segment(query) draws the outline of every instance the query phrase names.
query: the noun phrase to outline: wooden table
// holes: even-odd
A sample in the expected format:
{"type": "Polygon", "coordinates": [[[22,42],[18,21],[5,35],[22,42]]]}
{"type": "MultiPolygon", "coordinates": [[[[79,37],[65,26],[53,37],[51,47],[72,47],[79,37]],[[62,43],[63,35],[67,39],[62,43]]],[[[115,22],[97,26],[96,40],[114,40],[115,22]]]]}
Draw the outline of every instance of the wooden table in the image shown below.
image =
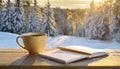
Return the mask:
{"type": "MultiPolygon", "coordinates": [[[[29,55],[26,50],[24,50],[20,48],[18,49],[0,49],[0,66],[120,66],[120,50],[107,50],[108,53],[109,51],[109,56],[106,56],[97,58],[87,59],[80,61],[79,61],[72,63],[68,64],[64,64],[57,62],[46,59],[39,56],[29,55]]],[[[45,49],[45,51],[50,51],[54,49],[52,49],[45,49]]]]}

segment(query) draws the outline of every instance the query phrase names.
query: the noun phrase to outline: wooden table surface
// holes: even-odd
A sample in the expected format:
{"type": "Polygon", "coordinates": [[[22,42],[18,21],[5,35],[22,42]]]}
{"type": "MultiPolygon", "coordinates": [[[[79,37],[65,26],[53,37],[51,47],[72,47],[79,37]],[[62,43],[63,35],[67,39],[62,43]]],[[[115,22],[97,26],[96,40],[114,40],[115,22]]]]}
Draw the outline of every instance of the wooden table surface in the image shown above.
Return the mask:
{"type": "MultiPolygon", "coordinates": [[[[106,56],[97,58],[87,59],[75,62],[68,64],[64,64],[57,62],[53,61],[43,58],[38,55],[39,56],[29,55],[27,52],[27,51],[20,48],[16,49],[0,49],[0,66],[120,66],[120,50],[107,50],[108,53],[109,51],[109,56],[106,56]]],[[[52,49],[45,49],[45,51],[50,51],[54,49],[52,49]]]]}

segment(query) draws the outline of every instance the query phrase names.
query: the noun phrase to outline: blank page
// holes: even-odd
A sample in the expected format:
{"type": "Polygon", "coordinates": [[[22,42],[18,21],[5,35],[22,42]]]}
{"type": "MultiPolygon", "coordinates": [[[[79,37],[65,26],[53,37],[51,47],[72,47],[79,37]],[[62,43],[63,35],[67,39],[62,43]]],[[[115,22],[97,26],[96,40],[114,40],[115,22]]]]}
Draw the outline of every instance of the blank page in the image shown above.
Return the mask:
{"type": "Polygon", "coordinates": [[[64,63],[68,63],[82,59],[89,57],[87,56],[89,55],[85,55],[78,53],[72,52],[60,50],[58,50],[50,52],[42,53],[40,55],[45,57],[49,59],[50,59],[64,63]]]}

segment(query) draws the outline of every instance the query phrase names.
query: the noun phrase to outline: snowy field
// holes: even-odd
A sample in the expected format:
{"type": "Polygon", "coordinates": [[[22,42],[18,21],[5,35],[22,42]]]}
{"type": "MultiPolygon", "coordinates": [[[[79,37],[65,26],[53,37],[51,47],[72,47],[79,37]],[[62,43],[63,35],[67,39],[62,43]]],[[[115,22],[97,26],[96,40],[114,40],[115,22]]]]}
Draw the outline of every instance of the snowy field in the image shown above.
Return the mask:
{"type": "MultiPolygon", "coordinates": [[[[115,42],[100,41],[98,40],[90,40],[85,38],[72,36],[58,36],[56,37],[49,37],[47,38],[47,42],[46,47],[49,48],[54,48],[58,46],[63,46],[74,45],[81,46],[85,46],[93,48],[106,49],[115,49],[120,50],[120,44],[115,42]]],[[[18,35],[9,33],[6,33],[0,32],[0,48],[19,48],[19,46],[17,45],[15,40],[18,35]]]]}

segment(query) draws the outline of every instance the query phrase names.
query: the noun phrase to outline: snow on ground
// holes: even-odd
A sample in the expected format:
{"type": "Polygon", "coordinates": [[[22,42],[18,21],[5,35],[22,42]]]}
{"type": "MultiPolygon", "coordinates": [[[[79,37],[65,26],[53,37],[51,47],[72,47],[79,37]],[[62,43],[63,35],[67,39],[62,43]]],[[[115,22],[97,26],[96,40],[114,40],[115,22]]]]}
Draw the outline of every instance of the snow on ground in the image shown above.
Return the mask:
{"type": "Polygon", "coordinates": [[[16,45],[16,40],[15,40],[17,36],[16,34],[7,33],[3,32],[0,32],[0,48],[18,48],[17,43],[16,45]]]}
{"type": "MultiPolygon", "coordinates": [[[[66,46],[71,45],[84,46],[93,48],[106,49],[115,49],[120,50],[120,44],[115,42],[102,41],[96,40],[90,40],[86,38],[81,37],[69,36],[58,36],[56,37],[49,37],[47,38],[47,42],[46,47],[49,48],[54,48],[58,46],[66,46]]],[[[16,37],[19,35],[13,34],[8,33],[0,32],[0,48],[19,48],[18,44],[17,46],[15,39],[16,41],[16,37]]]]}

